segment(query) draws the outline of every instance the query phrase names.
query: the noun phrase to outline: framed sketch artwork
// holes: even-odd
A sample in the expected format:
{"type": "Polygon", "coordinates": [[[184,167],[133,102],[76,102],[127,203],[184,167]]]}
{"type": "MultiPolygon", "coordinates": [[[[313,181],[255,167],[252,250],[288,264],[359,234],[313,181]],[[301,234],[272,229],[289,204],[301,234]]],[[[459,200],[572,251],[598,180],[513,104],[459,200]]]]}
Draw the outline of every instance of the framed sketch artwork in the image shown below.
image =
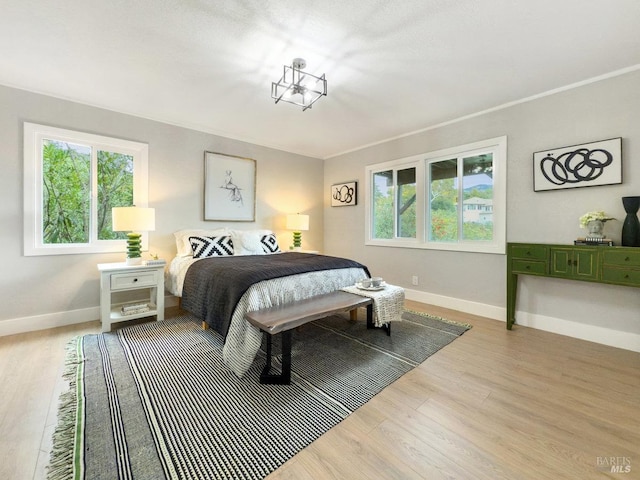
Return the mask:
{"type": "Polygon", "coordinates": [[[622,183],[622,166],[621,137],[586,144],[550,149],[539,152],[533,153],[534,183],[534,191],[542,191],[604,185],[618,184],[622,183]]]}
{"type": "Polygon", "coordinates": [[[256,187],[256,160],[212,152],[205,152],[204,216],[204,220],[229,221],[244,221],[251,222],[255,221],[256,187]]]}
{"type": "Polygon", "coordinates": [[[354,181],[345,183],[335,184],[331,186],[331,206],[352,206],[357,205],[357,182],[354,181]]]}

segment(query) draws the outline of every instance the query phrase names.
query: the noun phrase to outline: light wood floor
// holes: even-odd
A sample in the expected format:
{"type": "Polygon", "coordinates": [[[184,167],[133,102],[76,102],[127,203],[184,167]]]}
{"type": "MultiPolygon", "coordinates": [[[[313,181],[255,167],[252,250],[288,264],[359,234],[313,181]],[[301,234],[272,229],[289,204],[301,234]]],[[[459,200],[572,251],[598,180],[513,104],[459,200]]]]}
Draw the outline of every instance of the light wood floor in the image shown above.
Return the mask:
{"type": "MultiPolygon", "coordinates": [[[[271,480],[298,479],[543,479],[640,478],[640,354],[517,326],[509,333],[502,322],[408,301],[406,307],[474,325],[472,329],[380,393],[375,398],[267,477],[271,480]],[[627,473],[609,474],[600,463],[612,456],[617,464],[632,469],[627,473]]],[[[65,387],[60,380],[66,342],[75,335],[99,332],[98,322],[0,338],[0,479],[44,479],[59,392],[65,387]]]]}

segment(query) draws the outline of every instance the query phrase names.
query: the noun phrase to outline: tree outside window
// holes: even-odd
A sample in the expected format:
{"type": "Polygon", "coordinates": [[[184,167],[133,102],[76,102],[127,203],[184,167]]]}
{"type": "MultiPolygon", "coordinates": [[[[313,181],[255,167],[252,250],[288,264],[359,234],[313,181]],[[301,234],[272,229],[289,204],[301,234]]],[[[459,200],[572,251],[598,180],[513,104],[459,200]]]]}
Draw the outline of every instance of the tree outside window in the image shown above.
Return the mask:
{"type": "Polygon", "coordinates": [[[382,171],[373,173],[373,182],[374,188],[373,193],[374,215],[373,234],[374,238],[387,239],[398,238],[415,238],[416,234],[416,169],[412,167],[403,169],[382,171]]]}

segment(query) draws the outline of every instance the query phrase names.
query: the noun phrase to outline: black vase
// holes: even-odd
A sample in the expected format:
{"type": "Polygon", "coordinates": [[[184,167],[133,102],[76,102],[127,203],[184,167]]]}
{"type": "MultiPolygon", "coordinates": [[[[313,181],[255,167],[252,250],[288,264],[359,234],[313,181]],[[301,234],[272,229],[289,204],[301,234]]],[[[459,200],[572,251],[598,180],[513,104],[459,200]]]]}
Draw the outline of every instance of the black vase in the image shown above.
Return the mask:
{"type": "Polygon", "coordinates": [[[624,221],[622,229],[622,236],[621,240],[622,246],[636,247],[640,246],[640,222],[638,218],[637,213],[640,208],[640,196],[632,196],[628,197],[622,197],[623,206],[627,214],[624,221]]]}

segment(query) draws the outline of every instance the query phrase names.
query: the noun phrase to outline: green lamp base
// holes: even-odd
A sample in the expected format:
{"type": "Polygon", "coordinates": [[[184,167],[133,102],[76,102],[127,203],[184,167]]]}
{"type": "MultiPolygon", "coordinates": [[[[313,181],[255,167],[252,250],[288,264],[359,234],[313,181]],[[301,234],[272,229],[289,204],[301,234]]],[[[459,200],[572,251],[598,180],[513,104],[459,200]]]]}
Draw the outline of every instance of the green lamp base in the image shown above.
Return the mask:
{"type": "Polygon", "coordinates": [[[301,241],[302,233],[299,231],[294,231],[293,234],[293,247],[296,248],[300,248],[301,246],[301,241]]]}
{"type": "Polygon", "coordinates": [[[137,265],[141,263],[141,234],[132,232],[127,234],[127,257],[126,261],[127,265],[137,265]]]}

